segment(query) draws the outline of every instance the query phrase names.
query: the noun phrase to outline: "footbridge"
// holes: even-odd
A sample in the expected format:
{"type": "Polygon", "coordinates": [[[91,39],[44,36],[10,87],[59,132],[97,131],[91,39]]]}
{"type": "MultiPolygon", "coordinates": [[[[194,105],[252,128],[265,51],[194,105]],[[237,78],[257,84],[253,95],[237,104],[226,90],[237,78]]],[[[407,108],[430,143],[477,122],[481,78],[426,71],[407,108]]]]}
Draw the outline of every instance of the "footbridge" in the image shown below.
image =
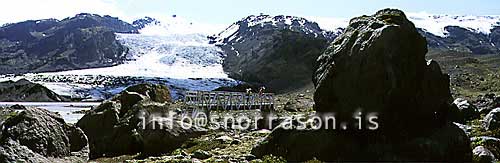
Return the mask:
{"type": "Polygon", "coordinates": [[[191,108],[197,108],[212,110],[242,110],[265,109],[274,109],[274,93],[255,93],[235,92],[213,91],[187,91],[185,95],[184,101],[187,106],[191,108]]]}

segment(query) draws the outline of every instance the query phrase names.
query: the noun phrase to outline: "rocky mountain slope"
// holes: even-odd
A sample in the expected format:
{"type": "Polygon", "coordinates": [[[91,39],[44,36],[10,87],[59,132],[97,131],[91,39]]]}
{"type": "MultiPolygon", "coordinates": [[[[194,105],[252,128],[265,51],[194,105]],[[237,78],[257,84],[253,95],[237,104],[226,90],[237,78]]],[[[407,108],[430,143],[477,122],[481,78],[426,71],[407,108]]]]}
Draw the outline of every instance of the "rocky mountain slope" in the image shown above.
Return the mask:
{"type": "Polygon", "coordinates": [[[21,79],[15,82],[11,81],[1,82],[0,85],[0,101],[7,102],[16,101],[16,102],[20,101],[35,102],[55,102],[68,101],[68,99],[55,93],[47,88],[39,84],[33,83],[25,79],[21,79]]]}
{"type": "Polygon", "coordinates": [[[59,20],[52,19],[42,20],[31,20],[13,24],[6,24],[0,28],[0,73],[4,74],[9,73],[22,73],[33,72],[56,71],[108,66],[115,65],[123,62],[127,53],[127,48],[121,45],[116,39],[115,32],[122,33],[137,33],[137,28],[132,25],[113,17],[82,13],[70,18],[59,20]]]}
{"type": "Polygon", "coordinates": [[[278,92],[310,83],[310,75],[313,69],[315,60],[331,40],[336,37],[337,33],[323,30],[319,27],[317,23],[309,21],[303,18],[290,16],[277,16],[261,15],[255,16],[251,15],[231,25],[224,31],[212,37],[212,42],[222,48],[225,56],[223,65],[226,72],[233,78],[240,80],[264,85],[278,92]]]}
{"type": "Polygon", "coordinates": [[[500,28],[496,27],[492,29],[492,33],[490,34],[479,33],[459,26],[446,26],[444,29],[448,32],[446,37],[437,36],[422,29],[418,31],[427,38],[429,48],[441,50],[450,50],[480,55],[489,54],[496,54],[500,53],[500,48],[496,46],[500,44],[498,40],[500,37],[500,28]]]}

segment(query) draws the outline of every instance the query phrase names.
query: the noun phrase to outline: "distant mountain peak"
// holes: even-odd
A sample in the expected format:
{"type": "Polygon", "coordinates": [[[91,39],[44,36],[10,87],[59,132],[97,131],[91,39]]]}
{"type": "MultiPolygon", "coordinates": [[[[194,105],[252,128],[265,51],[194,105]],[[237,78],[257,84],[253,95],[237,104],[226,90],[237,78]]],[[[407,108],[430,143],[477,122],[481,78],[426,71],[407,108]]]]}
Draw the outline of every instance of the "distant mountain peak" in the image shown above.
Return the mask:
{"type": "Polygon", "coordinates": [[[254,30],[266,30],[270,29],[289,30],[303,33],[307,35],[314,35],[314,37],[324,37],[328,39],[332,39],[336,36],[336,32],[327,31],[320,28],[318,23],[308,20],[305,18],[294,16],[289,16],[281,15],[273,16],[265,14],[258,15],[251,15],[240,20],[234,23],[228,27],[223,31],[216,35],[212,36],[212,43],[223,44],[239,40],[238,37],[244,34],[241,33],[250,33],[254,30]]]}

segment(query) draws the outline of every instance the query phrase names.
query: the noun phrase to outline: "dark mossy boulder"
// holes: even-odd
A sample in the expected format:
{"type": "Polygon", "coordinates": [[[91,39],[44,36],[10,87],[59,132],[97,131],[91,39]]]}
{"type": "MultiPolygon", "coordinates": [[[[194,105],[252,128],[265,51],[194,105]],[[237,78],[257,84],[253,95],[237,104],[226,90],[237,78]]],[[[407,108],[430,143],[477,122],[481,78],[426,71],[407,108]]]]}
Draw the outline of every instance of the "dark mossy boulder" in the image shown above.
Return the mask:
{"type": "Polygon", "coordinates": [[[140,139],[140,137],[136,137],[134,133],[130,133],[132,129],[128,130],[127,125],[136,125],[134,124],[120,124],[120,114],[121,104],[113,101],[106,101],[89,112],[78,121],[76,125],[80,127],[88,137],[91,151],[90,158],[95,158],[105,156],[113,156],[140,152],[142,145],[139,141],[132,141],[136,139],[140,139]]]}
{"type": "Polygon", "coordinates": [[[145,156],[168,153],[177,148],[186,140],[201,133],[201,130],[184,130],[177,125],[175,128],[150,128],[150,124],[155,123],[156,118],[167,118],[172,114],[177,114],[173,111],[169,90],[166,86],[154,84],[139,84],[128,88],[110,100],[104,102],[95,108],[91,110],[76,123],[85,133],[88,137],[91,151],[91,158],[96,158],[106,156],[115,156],[140,153],[145,156]]]}
{"type": "Polygon", "coordinates": [[[452,124],[451,120],[457,118],[458,109],[453,103],[449,85],[449,78],[448,74],[443,74],[438,63],[434,61],[426,61],[427,45],[425,38],[420,35],[412,22],[410,22],[402,11],[393,9],[384,9],[371,16],[363,16],[352,19],[342,35],[336,38],[324,53],[317,60],[318,67],[313,76],[316,91],[314,95],[315,109],[318,115],[324,118],[319,130],[301,130],[296,129],[288,130],[278,128],[259,145],[254,148],[253,153],[259,157],[271,154],[283,157],[289,161],[304,161],[316,158],[322,161],[408,161],[471,162],[472,156],[469,139],[463,130],[452,124]],[[336,123],[325,121],[326,116],[334,116],[336,123]],[[355,118],[359,114],[361,121],[355,118]],[[331,126],[325,130],[326,125],[331,126]]]}
{"type": "Polygon", "coordinates": [[[89,156],[89,150],[87,138],[79,128],[66,124],[60,115],[48,111],[43,109],[35,108],[26,108],[25,110],[18,114],[7,119],[3,125],[3,131],[0,138],[0,162],[37,162],[41,160],[53,159],[57,162],[72,162],[68,160],[80,162],[84,162],[88,160],[89,156]]]}
{"type": "Polygon", "coordinates": [[[315,97],[315,109],[321,113],[335,112],[341,120],[351,119],[352,115],[356,110],[361,109],[366,113],[371,112],[376,112],[380,114],[380,126],[384,129],[405,133],[420,128],[431,128],[437,125],[443,125],[444,121],[438,122],[445,118],[447,109],[452,105],[452,100],[449,87],[449,76],[442,73],[436,61],[426,61],[427,46],[425,38],[418,33],[413,23],[407,19],[404,13],[398,10],[387,9],[379,11],[375,15],[358,17],[351,20],[343,35],[339,36],[317,60],[318,68],[314,75],[314,81],[316,88],[315,97]]]}
{"type": "Polygon", "coordinates": [[[297,162],[311,160],[315,158],[322,161],[333,162],[331,161],[352,162],[401,161],[418,162],[464,162],[464,160],[471,160],[471,151],[468,138],[462,130],[453,124],[449,124],[442,127],[433,129],[433,131],[421,134],[421,136],[403,140],[375,139],[375,137],[381,136],[376,134],[367,134],[363,135],[350,132],[342,132],[331,130],[304,130],[277,128],[263,141],[252,149],[252,154],[260,158],[266,155],[271,155],[280,156],[288,161],[297,162]],[[366,137],[367,135],[374,138],[366,137]]]}

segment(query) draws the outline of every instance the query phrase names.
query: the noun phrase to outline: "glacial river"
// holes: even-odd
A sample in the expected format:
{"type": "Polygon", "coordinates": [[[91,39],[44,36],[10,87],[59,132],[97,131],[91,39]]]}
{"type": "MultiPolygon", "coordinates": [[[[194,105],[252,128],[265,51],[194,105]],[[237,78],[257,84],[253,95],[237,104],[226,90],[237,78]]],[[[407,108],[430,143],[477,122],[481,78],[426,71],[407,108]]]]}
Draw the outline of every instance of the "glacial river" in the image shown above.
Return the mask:
{"type": "Polygon", "coordinates": [[[22,105],[29,107],[36,107],[46,109],[50,111],[59,113],[62,116],[66,123],[75,123],[85,114],[77,114],[73,112],[84,110],[90,110],[91,108],[100,104],[99,102],[0,102],[0,106],[9,106],[17,104],[22,105]]]}

